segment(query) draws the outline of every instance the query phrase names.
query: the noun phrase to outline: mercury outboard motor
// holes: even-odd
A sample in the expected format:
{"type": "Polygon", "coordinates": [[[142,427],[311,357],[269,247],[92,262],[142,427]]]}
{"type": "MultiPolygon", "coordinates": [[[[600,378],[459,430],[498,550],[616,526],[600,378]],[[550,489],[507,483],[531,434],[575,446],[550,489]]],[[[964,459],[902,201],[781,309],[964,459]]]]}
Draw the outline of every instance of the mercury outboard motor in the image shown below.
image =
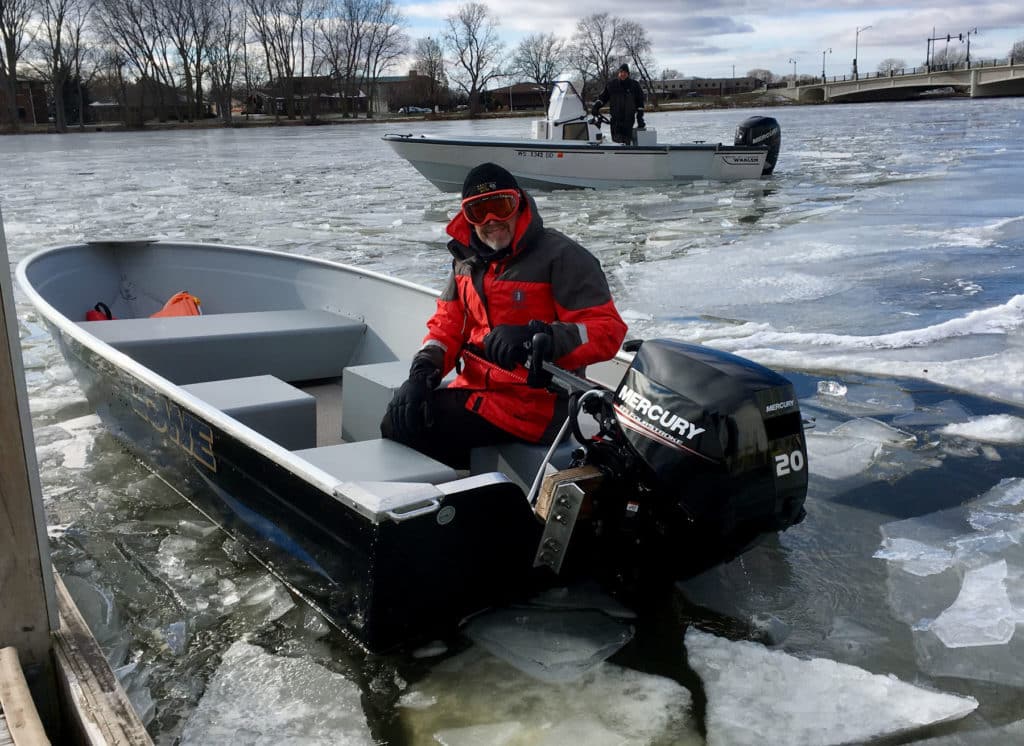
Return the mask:
{"type": "Polygon", "coordinates": [[[739,124],[736,131],[734,144],[738,146],[767,146],[768,152],[761,175],[769,175],[773,173],[781,147],[781,127],[775,118],[764,116],[751,116],[739,124]]]}
{"type": "MultiPolygon", "coordinates": [[[[605,391],[585,409],[600,425],[600,434],[584,440],[586,453],[577,467],[601,470],[600,487],[589,489],[573,533],[572,553],[585,555],[586,569],[613,580],[620,587],[635,587],[653,579],[682,579],[734,558],[762,538],[802,521],[808,481],[806,443],[798,401],[791,383],[774,371],[729,353],[670,340],[644,340],[615,392],[605,391]]],[[[542,561],[545,550],[568,548],[542,541],[537,564],[556,565],[542,561]]],[[[562,504],[572,508],[570,493],[561,492],[562,504]]],[[[558,540],[557,525],[544,536],[558,540]]]]}

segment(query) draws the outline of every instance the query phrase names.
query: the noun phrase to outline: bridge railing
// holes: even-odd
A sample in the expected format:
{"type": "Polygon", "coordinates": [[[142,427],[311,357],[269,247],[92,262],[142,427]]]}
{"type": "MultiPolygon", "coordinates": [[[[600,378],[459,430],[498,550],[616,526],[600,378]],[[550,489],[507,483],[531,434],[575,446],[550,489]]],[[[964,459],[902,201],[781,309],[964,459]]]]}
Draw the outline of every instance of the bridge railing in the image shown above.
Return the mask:
{"type": "MultiPolygon", "coordinates": [[[[805,76],[797,80],[797,85],[818,85],[832,83],[872,80],[883,78],[899,77],[940,72],[959,71],[972,69],[1020,64],[1022,60],[1010,57],[985,60],[974,60],[951,63],[927,65],[910,68],[895,69],[883,72],[864,73],[856,76],[852,75],[817,77],[805,76]]],[[[770,84],[768,88],[783,87],[787,86],[788,82],[770,84]]]]}

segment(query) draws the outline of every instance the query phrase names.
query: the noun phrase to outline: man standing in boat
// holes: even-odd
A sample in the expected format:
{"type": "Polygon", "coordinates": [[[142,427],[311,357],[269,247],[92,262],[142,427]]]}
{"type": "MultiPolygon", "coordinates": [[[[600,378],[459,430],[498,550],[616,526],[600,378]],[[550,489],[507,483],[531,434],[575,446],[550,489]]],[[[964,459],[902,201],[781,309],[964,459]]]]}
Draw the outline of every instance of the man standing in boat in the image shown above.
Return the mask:
{"type": "Polygon", "coordinates": [[[644,93],[639,83],[630,77],[628,64],[623,63],[618,69],[616,77],[608,81],[603,91],[593,104],[591,112],[595,118],[599,116],[601,107],[608,103],[610,110],[610,127],[613,141],[618,143],[632,144],[634,118],[639,129],[645,129],[644,110],[644,93]]]}
{"type": "Polygon", "coordinates": [[[580,245],[558,231],[545,227],[534,200],[520,189],[514,177],[503,167],[487,162],[471,170],[464,181],[460,211],[448,225],[449,250],[453,256],[452,272],[427,325],[428,332],[412,363],[408,379],[396,393],[380,426],[383,436],[403,443],[456,468],[468,468],[470,448],[512,441],[551,443],[567,414],[566,400],[546,390],[527,386],[528,344],[535,333],[544,332],[552,337],[552,359],[558,366],[581,373],[585,366],[613,358],[625,337],[626,326],[614,305],[606,278],[597,259],[580,245]],[[439,382],[461,361],[458,376],[446,388],[438,388],[439,382]]]}

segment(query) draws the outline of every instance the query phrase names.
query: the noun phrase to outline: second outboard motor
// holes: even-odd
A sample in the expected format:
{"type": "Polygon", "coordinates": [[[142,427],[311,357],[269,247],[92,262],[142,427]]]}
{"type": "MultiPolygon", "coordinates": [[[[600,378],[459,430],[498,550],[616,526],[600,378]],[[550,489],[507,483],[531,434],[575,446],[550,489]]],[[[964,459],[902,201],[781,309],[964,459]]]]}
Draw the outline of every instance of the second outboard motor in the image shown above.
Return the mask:
{"type": "Polygon", "coordinates": [[[750,116],[738,125],[735,136],[735,145],[746,146],[767,146],[768,152],[761,175],[769,175],[773,173],[781,147],[781,127],[775,118],[764,116],[750,116]]]}

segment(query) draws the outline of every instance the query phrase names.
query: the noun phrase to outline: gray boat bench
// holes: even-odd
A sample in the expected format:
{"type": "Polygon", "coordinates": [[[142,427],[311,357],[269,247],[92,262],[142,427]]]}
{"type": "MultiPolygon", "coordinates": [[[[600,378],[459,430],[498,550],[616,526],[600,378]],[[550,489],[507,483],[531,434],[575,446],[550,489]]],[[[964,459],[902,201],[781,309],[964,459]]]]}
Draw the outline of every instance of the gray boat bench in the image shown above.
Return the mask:
{"type": "Polygon", "coordinates": [[[289,450],[316,447],[316,398],[273,376],[256,376],[203,382],[185,385],[182,389],[289,450]]]}
{"type": "MultiPolygon", "coordinates": [[[[380,438],[380,422],[394,393],[408,377],[409,361],[402,360],[346,367],[343,375],[342,436],[345,441],[362,441],[380,438]]],[[[471,451],[471,472],[475,474],[500,470],[527,492],[549,446],[523,443],[509,443],[496,446],[476,448],[471,451]]],[[[556,469],[567,468],[571,459],[571,455],[577,443],[571,438],[559,446],[551,460],[556,469]]]]}
{"type": "Polygon", "coordinates": [[[457,479],[457,472],[447,465],[395,441],[378,438],[351,443],[345,443],[295,451],[296,455],[308,461],[315,466],[342,481],[421,482],[437,484],[457,479]]]}
{"type": "Polygon", "coordinates": [[[364,337],[366,326],[362,321],[323,310],[285,310],[212,314],[197,316],[127,319],[81,322],[81,326],[101,340],[133,358],[141,364],[177,384],[183,384],[259,375],[271,375],[286,381],[301,381],[338,377],[364,337]]]}

